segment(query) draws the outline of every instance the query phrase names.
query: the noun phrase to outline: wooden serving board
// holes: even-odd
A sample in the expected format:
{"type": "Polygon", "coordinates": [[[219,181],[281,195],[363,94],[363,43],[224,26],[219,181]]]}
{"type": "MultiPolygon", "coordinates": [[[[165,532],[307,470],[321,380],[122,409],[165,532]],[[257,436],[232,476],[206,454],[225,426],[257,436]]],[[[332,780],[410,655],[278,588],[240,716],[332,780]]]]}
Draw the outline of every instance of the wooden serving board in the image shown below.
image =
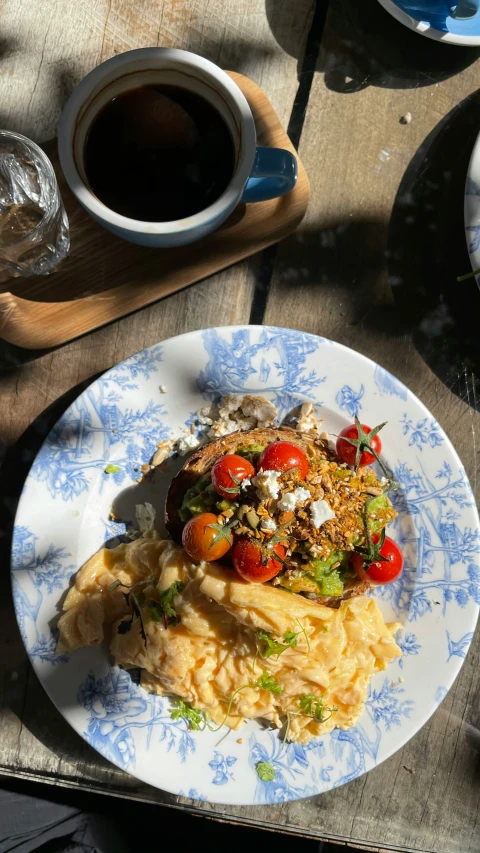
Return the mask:
{"type": "MultiPolygon", "coordinates": [[[[180,248],[154,249],[135,245],[122,240],[99,226],[78,203],[66,184],[58,162],[56,139],[44,145],[53,163],[69,219],[71,235],[71,252],[51,276],[13,277],[0,284],[0,337],[22,348],[39,349],[59,345],[151,303],[214,273],[282,239],[296,228],[305,214],[309,197],[309,185],[305,170],[298,157],[298,181],[293,191],[280,199],[245,205],[241,203],[220,229],[198,242],[180,248]]],[[[255,83],[243,75],[229,72],[247,98],[255,119],[259,144],[284,148],[296,153],[267,96],[255,83]]]]}

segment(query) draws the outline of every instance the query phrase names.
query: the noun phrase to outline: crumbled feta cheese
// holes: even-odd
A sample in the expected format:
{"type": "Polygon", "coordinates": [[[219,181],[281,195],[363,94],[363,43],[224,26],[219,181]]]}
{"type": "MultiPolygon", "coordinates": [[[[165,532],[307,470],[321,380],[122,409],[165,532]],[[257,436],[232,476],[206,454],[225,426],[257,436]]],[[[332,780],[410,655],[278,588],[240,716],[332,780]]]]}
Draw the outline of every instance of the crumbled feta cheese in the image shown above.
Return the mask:
{"type": "Polygon", "coordinates": [[[243,417],[237,413],[232,413],[232,419],[235,423],[236,428],[237,430],[246,431],[253,429],[257,426],[257,422],[255,418],[247,418],[243,417]]]}
{"type": "Polygon", "coordinates": [[[207,425],[211,426],[214,420],[210,416],[210,407],[206,406],[197,412],[196,416],[196,420],[199,424],[203,425],[207,425]]]}
{"type": "Polygon", "coordinates": [[[297,487],[294,491],[285,493],[280,500],[278,504],[279,509],[284,512],[293,511],[297,505],[307,500],[311,497],[310,492],[306,489],[302,487],[297,487]]]}
{"type": "Polygon", "coordinates": [[[325,500],[318,500],[311,503],[309,508],[310,510],[311,523],[315,528],[319,528],[327,521],[336,517],[335,514],[325,500]]]}
{"type": "Polygon", "coordinates": [[[190,433],[186,435],[179,438],[176,443],[176,449],[179,455],[182,456],[186,455],[189,451],[198,447],[200,443],[199,439],[194,435],[194,434],[190,433]]]}
{"type": "Polygon", "coordinates": [[[245,478],[241,483],[241,488],[245,489],[251,486],[251,479],[249,478],[245,478]]]}
{"type": "Polygon", "coordinates": [[[159,390],[161,394],[166,394],[167,392],[167,387],[163,384],[159,386],[159,390]]]}
{"type": "Polygon", "coordinates": [[[274,520],[270,518],[265,518],[263,519],[262,519],[260,524],[260,528],[262,531],[266,531],[268,532],[276,530],[276,525],[274,520]]]}
{"type": "Polygon", "coordinates": [[[277,410],[273,404],[262,396],[246,395],[241,402],[241,408],[244,415],[253,417],[256,420],[262,422],[271,422],[277,416],[277,410]]]}
{"type": "Polygon", "coordinates": [[[219,406],[219,414],[220,418],[228,418],[232,413],[237,411],[241,407],[242,397],[239,395],[228,393],[222,397],[219,406]]]}
{"type": "Polygon", "coordinates": [[[388,484],[388,479],[385,477],[383,475],[379,481],[380,485],[383,487],[388,484]]]}
{"type": "Polygon", "coordinates": [[[293,511],[296,505],[296,498],[294,492],[286,492],[282,497],[278,503],[278,507],[282,512],[286,512],[293,511]]]}
{"type": "Polygon", "coordinates": [[[229,434],[238,430],[238,426],[235,422],[229,418],[225,419],[222,418],[214,422],[208,432],[208,436],[213,438],[217,437],[221,437],[229,434]]]}
{"type": "Polygon", "coordinates": [[[296,497],[297,504],[301,503],[309,499],[311,496],[309,491],[303,487],[299,487],[295,489],[294,493],[296,497]]]}
{"type": "Polygon", "coordinates": [[[265,500],[269,498],[277,499],[280,487],[278,480],[282,472],[266,470],[268,471],[259,472],[256,476],[252,478],[252,482],[256,487],[258,496],[260,500],[265,500]]]}

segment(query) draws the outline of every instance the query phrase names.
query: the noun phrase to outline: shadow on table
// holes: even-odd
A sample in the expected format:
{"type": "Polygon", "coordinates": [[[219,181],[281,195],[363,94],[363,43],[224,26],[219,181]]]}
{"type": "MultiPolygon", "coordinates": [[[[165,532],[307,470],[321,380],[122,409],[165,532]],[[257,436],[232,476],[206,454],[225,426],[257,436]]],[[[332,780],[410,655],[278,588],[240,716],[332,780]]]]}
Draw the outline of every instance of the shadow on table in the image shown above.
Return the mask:
{"type": "Polygon", "coordinates": [[[389,277],[396,308],[389,327],[384,325],[385,330],[398,335],[400,319],[406,330],[412,331],[413,343],[430,368],[455,394],[477,410],[480,406],[480,350],[478,329],[480,306],[480,295],[474,278],[458,284],[457,276],[468,272],[471,268],[466,246],[464,223],[464,196],[465,178],[472,149],[480,128],[480,91],[465,100],[449,113],[428,136],[412,160],[400,185],[395,201],[390,222],[387,253],[389,277]]]}
{"type": "Polygon", "coordinates": [[[475,61],[480,54],[480,48],[442,44],[413,32],[396,20],[375,0],[331,0],[331,9],[316,69],[323,71],[326,86],[335,92],[349,94],[371,86],[383,88],[404,89],[416,88],[435,84],[463,70],[475,61]]]}

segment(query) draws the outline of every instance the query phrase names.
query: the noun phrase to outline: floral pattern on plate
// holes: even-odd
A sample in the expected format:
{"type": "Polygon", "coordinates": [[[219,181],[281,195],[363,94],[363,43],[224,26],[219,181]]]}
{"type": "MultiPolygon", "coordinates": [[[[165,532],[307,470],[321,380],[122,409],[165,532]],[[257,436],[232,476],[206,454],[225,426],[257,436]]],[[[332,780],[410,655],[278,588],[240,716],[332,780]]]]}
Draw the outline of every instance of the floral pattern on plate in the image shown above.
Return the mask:
{"type": "Polygon", "coordinates": [[[460,668],[472,638],[480,601],[479,523],[472,494],[459,459],[439,424],[406,387],[380,366],[336,343],[289,329],[247,326],[211,329],[173,338],[134,356],[96,380],[64,414],[45,441],[29,474],[19,506],[14,533],[12,572],[15,609],[27,652],[37,673],[59,710],[82,737],[110,761],[146,782],[182,796],[230,804],[273,803],[321,793],[356,778],[395,752],[413,735],[444,698],[460,668]],[[373,679],[364,713],[352,730],[336,731],[304,746],[282,743],[277,734],[252,722],[224,735],[187,730],[184,720],[171,721],[169,700],[147,694],[126,672],[110,665],[106,649],[97,646],[68,655],[55,653],[55,627],[59,601],[78,567],[107,540],[117,541],[126,530],[123,522],[109,520],[111,503],[121,498],[143,501],[138,472],[162,439],[178,437],[191,421],[192,413],[223,393],[262,393],[275,403],[282,419],[306,399],[312,400],[328,431],[335,435],[357,414],[370,425],[389,419],[383,435],[384,459],[401,484],[391,496],[399,515],[390,529],[405,555],[406,569],[397,583],[374,591],[386,619],[398,619],[404,627],[397,638],[404,657],[373,679]]]}

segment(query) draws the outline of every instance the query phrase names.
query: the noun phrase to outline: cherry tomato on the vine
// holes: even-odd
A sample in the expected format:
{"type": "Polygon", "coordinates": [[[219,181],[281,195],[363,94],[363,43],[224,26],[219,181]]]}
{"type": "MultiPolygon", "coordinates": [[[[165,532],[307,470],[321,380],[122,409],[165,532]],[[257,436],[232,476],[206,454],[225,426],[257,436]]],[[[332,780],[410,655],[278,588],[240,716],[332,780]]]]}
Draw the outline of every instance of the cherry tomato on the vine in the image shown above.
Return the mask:
{"type": "Polygon", "coordinates": [[[297,467],[301,479],[305,479],[309,469],[309,463],[306,455],[304,451],[300,446],[288,441],[277,441],[267,446],[261,454],[258,461],[258,469],[274,471],[285,472],[297,467]]]}
{"type": "Polygon", "coordinates": [[[268,558],[264,566],[262,562],[262,551],[258,543],[254,540],[247,536],[241,536],[235,540],[232,552],[232,557],[233,565],[238,574],[245,580],[254,583],[264,583],[277,575],[282,568],[282,563],[275,559],[275,554],[282,558],[285,556],[285,548],[280,542],[272,546],[272,556],[268,558]]]}
{"type": "Polygon", "coordinates": [[[214,543],[215,538],[221,533],[221,526],[217,522],[217,515],[207,512],[195,516],[186,523],[182,535],[182,545],[192,559],[200,561],[213,561],[221,559],[232,546],[232,536],[228,530],[214,543]]]}
{"type": "MultiPolygon", "coordinates": [[[[356,425],[352,424],[342,430],[337,438],[336,447],[337,454],[343,462],[352,467],[355,465],[355,461],[357,449],[355,445],[351,444],[346,438],[354,439],[358,439],[358,430],[356,425]]],[[[375,461],[375,457],[366,450],[361,453],[359,464],[361,466],[366,466],[370,465],[375,461]]],[[[371,440],[370,444],[377,454],[380,454],[382,447],[381,439],[376,434],[371,440]]],[[[369,433],[372,428],[362,423],[362,428],[365,433],[369,433]]]]}
{"type": "Polygon", "coordinates": [[[232,500],[240,493],[240,484],[244,479],[254,477],[256,472],[254,467],[247,459],[235,454],[228,454],[219,458],[213,466],[211,475],[213,485],[216,491],[221,497],[232,500]]]}
{"type": "MultiPolygon", "coordinates": [[[[372,563],[368,566],[364,566],[364,561],[362,555],[356,552],[352,553],[351,558],[353,567],[361,579],[369,582],[375,585],[384,585],[395,581],[400,575],[403,569],[403,556],[400,550],[394,541],[386,536],[379,553],[387,560],[372,563]]],[[[373,542],[376,536],[378,541],[378,533],[371,538],[373,542]]]]}

